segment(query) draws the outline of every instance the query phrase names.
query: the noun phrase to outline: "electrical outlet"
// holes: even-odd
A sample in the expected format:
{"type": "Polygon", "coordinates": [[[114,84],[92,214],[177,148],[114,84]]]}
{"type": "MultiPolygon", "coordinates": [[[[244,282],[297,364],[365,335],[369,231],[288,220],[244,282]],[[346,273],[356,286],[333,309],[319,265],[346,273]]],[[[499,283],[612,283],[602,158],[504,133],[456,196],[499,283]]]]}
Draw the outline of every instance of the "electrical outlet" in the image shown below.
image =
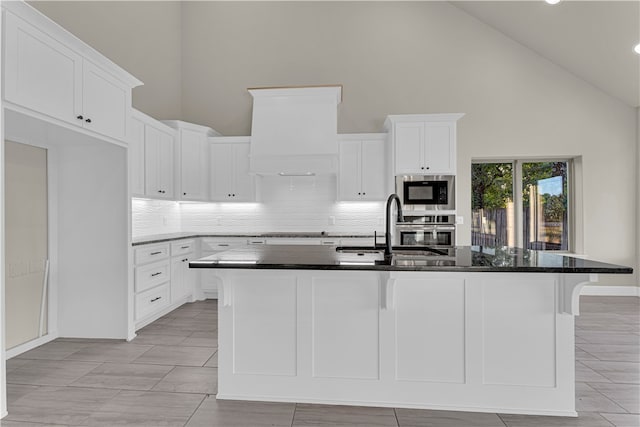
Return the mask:
{"type": "Polygon", "coordinates": [[[461,225],[464,224],[464,217],[462,216],[456,216],[456,224],[457,224],[461,225]]]}
{"type": "Polygon", "coordinates": [[[334,225],[336,224],[336,220],[335,216],[329,216],[329,220],[328,221],[329,225],[334,225]]]}

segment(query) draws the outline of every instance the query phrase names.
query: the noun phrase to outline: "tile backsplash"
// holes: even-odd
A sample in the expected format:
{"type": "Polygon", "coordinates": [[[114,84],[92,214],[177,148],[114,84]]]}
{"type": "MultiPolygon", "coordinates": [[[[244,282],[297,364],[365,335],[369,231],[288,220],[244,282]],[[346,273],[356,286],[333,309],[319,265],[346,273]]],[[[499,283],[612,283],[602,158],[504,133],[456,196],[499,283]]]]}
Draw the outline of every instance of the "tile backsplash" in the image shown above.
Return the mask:
{"type": "Polygon", "coordinates": [[[132,210],[132,227],[133,237],[182,231],[193,232],[283,232],[294,231],[317,232],[323,231],[332,232],[366,233],[381,232],[384,228],[384,202],[336,202],[336,176],[304,177],[276,177],[266,176],[257,179],[258,203],[195,203],[137,199],[133,199],[132,210]]]}

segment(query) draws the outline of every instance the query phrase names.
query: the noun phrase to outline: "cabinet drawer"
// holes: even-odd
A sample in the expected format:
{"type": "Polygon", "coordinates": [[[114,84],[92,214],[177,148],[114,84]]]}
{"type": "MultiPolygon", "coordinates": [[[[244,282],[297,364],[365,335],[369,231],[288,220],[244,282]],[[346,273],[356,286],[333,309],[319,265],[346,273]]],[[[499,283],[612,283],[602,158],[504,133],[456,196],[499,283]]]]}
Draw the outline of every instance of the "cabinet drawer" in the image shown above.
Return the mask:
{"type": "Polygon", "coordinates": [[[134,264],[143,264],[147,263],[161,260],[169,257],[169,244],[165,243],[164,244],[154,245],[146,245],[139,247],[135,248],[134,253],[134,264]]]}
{"type": "Polygon", "coordinates": [[[194,252],[195,248],[195,240],[183,240],[185,241],[173,242],[171,245],[171,256],[176,256],[190,253],[194,252]]]}
{"type": "Polygon", "coordinates": [[[201,248],[203,252],[215,252],[224,251],[236,247],[243,246],[247,244],[247,239],[221,239],[203,238],[201,241],[201,248]]]}
{"type": "Polygon", "coordinates": [[[137,321],[165,307],[170,304],[169,295],[169,284],[167,283],[135,295],[135,317],[137,321]]]}
{"type": "Polygon", "coordinates": [[[149,289],[162,283],[170,280],[170,265],[168,260],[157,263],[136,267],[135,272],[135,291],[140,292],[149,289]]]}

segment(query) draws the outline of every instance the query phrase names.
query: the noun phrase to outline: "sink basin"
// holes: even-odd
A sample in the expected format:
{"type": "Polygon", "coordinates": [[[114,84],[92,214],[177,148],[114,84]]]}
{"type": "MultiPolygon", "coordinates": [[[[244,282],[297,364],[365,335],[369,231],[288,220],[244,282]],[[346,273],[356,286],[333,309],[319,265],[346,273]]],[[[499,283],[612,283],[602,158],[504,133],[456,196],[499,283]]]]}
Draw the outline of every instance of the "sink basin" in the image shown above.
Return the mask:
{"type": "MultiPolygon", "coordinates": [[[[395,246],[391,248],[394,255],[403,255],[415,257],[434,256],[449,256],[451,249],[432,248],[427,246],[395,246]]],[[[340,253],[361,254],[375,254],[384,253],[384,247],[379,247],[375,248],[369,247],[347,246],[341,246],[336,248],[336,251],[340,253]]]]}

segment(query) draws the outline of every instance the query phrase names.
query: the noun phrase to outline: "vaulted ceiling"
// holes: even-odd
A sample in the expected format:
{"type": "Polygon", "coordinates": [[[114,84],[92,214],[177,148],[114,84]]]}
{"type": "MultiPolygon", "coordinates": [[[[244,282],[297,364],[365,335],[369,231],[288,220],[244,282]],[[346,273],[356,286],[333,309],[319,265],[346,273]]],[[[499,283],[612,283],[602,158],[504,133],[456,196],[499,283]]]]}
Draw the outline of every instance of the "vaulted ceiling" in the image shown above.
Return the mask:
{"type": "Polygon", "coordinates": [[[514,40],[527,47],[612,96],[633,107],[640,107],[640,56],[633,51],[633,47],[640,42],[640,0],[614,1],[575,1],[565,0],[556,5],[550,5],[542,0],[530,1],[452,1],[451,3],[514,40]]]}

